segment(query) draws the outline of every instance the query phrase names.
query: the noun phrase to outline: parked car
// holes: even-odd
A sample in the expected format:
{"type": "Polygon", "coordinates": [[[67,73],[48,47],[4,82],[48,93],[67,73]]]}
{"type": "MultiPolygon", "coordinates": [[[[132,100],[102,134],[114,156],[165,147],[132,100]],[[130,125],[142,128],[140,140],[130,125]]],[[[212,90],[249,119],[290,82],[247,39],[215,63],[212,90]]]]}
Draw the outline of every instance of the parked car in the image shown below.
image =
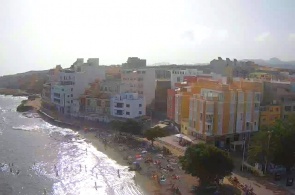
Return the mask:
{"type": "Polygon", "coordinates": [[[269,171],[269,173],[274,174],[285,174],[286,172],[286,168],[284,166],[280,165],[272,165],[274,166],[270,166],[269,171]]]}

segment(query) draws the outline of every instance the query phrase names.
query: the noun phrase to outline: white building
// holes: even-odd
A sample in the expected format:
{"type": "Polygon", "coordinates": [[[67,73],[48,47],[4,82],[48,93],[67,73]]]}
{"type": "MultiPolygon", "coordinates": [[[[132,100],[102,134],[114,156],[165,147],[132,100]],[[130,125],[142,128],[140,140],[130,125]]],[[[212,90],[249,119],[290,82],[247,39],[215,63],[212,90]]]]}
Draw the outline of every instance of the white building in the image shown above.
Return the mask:
{"type": "Polygon", "coordinates": [[[83,63],[83,58],[79,58],[73,65],[71,69],[65,69],[60,72],[59,71],[59,75],[57,84],[52,85],[51,90],[51,100],[56,106],[59,112],[66,114],[70,114],[71,110],[76,110],[75,105],[73,105],[73,100],[79,98],[83,94],[85,90],[89,85],[91,83],[98,79],[102,80],[105,79],[105,67],[100,67],[98,64],[98,58],[92,58],[88,59],[87,63],[83,63]]]}
{"type": "Polygon", "coordinates": [[[73,85],[53,85],[51,91],[51,99],[52,103],[56,105],[57,110],[61,113],[66,114],[70,114],[71,110],[71,105],[73,102],[73,85]]]}
{"type": "Polygon", "coordinates": [[[184,77],[187,76],[194,76],[203,75],[203,71],[199,71],[196,69],[177,69],[169,71],[171,72],[171,89],[174,89],[175,87],[175,83],[184,82],[184,77]]]}
{"type": "Polygon", "coordinates": [[[110,111],[112,116],[124,118],[134,118],[138,117],[143,116],[146,114],[145,109],[145,100],[143,97],[139,97],[139,94],[135,93],[122,93],[111,98],[110,107],[110,111]]]}
{"type": "Polygon", "coordinates": [[[122,91],[126,93],[138,93],[140,97],[144,97],[145,100],[147,105],[152,103],[155,97],[156,81],[155,69],[151,68],[152,69],[123,69],[121,73],[122,91]]]}

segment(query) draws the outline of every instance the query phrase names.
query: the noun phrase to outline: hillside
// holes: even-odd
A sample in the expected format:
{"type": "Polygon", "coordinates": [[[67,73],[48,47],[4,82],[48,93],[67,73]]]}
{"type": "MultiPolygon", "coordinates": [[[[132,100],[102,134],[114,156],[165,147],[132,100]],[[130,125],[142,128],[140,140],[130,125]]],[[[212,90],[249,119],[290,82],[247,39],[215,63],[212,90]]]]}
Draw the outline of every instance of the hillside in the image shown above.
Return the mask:
{"type": "Polygon", "coordinates": [[[31,71],[23,73],[17,73],[19,74],[1,76],[0,79],[0,88],[15,89],[19,89],[25,91],[29,93],[41,93],[43,85],[46,82],[48,70],[43,70],[45,71],[31,71]]]}
{"type": "Polygon", "coordinates": [[[295,61],[281,61],[280,59],[276,58],[270,58],[269,60],[257,59],[248,59],[244,61],[250,60],[248,61],[252,61],[260,65],[265,66],[273,67],[277,68],[288,69],[293,69],[294,71],[295,67],[295,61]]]}

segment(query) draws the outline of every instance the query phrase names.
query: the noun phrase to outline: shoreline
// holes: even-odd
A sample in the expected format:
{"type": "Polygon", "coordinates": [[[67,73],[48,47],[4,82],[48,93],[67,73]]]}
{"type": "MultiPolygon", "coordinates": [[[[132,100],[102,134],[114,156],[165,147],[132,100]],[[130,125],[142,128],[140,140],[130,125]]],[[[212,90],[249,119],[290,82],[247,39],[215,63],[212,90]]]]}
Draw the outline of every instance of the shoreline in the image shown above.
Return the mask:
{"type": "Polygon", "coordinates": [[[181,169],[178,163],[178,157],[171,155],[164,155],[160,149],[152,147],[149,141],[131,136],[118,135],[118,133],[113,130],[111,130],[109,126],[103,125],[96,122],[73,120],[69,118],[54,117],[48,113],[43,109],[34,107],[36,104],[30,104],[35,108],[33,111],[37,112],[42,119],[50,124],[65,128],[69,128],[80,133],[79,134],[84,137],[86,142],[91,144],[99,151],[107,155],[111,159],[123,166],[133,167],[133,162],[137,161],[136,155],[141,155],[142,160],[138,161],[142,169],[139,171],[135,171],[135,183],[140,186],[144,193],[144,194],[159,195],[173,194],[173,186],[178,187],[182,194],[191,194],[189,191],[192,185],[198,185],[198,182],[196,178],[184,173],[181,169]],[[156,174],[158,179],[163,175],[165,176],[166,180],[163,184],[154,178],[156,174]],[[97,131],[82,131],[85,128],[93,128],[97,131]],[[146,163],[144,159],[152,159],[152,162],[146,163]],[[141,152],[146,149],[148,151],[146,155],[141,152]],[[171,170],[167,168],[171,166],[171,170]],[[174,175],[178,175],[174,179],[174,175]],[[133,157],[130,160],[129,157],[133,157]]]}
{"type": "Polygon", "coordinates": [[[20,97],[22,96],[26,97],[30,95],[30,94],[25,91],[18,89],[12,89],[4,88],[0,88],[0,95],[10,96],[9,95],[16,97],[20,97]]]}
{"type": "MultiPolygon", "coordinates": [[[[69,128],[75,131],[79,132],[80,136],[84,138],[87,143],[91,144],[99,151],[105,154],[111,159],[115,161],[119,164],[123,166],[129,166],[129,165],[124,158],[124,155],[122,155],[122,151],[118,150],[115,146],[113,145],[117,143],[108,144],[106,149],[105,150],[105,145],[101,139],[97,138],[97,131],[86,132],[82,130],[81,126],[78,126],[72,123],[68,123],[60,120],[57,120],[43,111],[39,109],[40,110],[34,110],[39,114],[42,119],[50,124],[58,126],[62,128],[69,128]]],[[[140,186],[144,193],[145,194],[162,194],[157,192],[160,191],[160,186],[155,186],[154,181],[149,177],[144,174],[140,174],[139,172],[135,171],[135,183],[140,186]]],[[[111,135],[110,134],[114,133],[114,131],[107,129],[99,129],[102,133],[111,135]]],[[[132,148],[125,147],[129,149],[127,149],[126,153],[131,153],[132,148]]]]}

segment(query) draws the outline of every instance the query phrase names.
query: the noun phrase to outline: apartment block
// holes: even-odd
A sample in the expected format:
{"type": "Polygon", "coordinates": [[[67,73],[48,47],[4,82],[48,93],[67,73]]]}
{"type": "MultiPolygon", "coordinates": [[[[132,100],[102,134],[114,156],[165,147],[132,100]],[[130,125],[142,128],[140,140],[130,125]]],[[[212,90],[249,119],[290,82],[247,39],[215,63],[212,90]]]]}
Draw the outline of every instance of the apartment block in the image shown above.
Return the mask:
{"type": "Polygon", "coordinates": [[[260,109],[260,116],[259,125],[260,129],[264,127],[268,127],[274,124],[276,120],[282,119],[281,118],[281,106],[276,104],[277,105],[269,105],[261,106],[260,109]]]}
{"type": "Polygon", "coordinates": [[[123,93],[115,96],[111,98],[110,107],[110,111],[112,116],[116,117],[125,118],[131,118],[129,119],[140,117],[145,115],[145,102],[144,98],[139,96],[139,94],[135,93],[123,93]]]}
{"type": "Polygon", "coordinates": [[[209,141],[218,137],[232,136],[234,134],[240,134],[258,131],[259,113],[260,104],[262,97],[262,91],[263,87],[262,82],[257,82],[240,79],[229,82],[215,80],[201,79],[196,82],[182,88],[175,94],[175,115],[174,119],[176,123],[185,125],[188,119],[188,129],[185,131],[190,135],[203,140],[209,141]]]}
{"type": "Polygon", "coordinates": [[[126,93],[138,93],[140,97],[144,97],[146,104],[147,105],[151,104],[155,98],[156,81],[155,74],[155,69],[151,68],[149,69],[123,69],[121,73],[122,91],[126,93]]]}
{"type": "Polygon", "coordinates": [[[264,87],[263,91],[264,91],[263,101],[263,105],[270,106],[280,105],[280,118],[283,119],[287,119],[290,115],[294,115],[295,113],[295,83],[287,81],[275,81],[271,80],[273,81],[268,81],[264,82],[264,87]]]}
{"type": "Polygon", "coordinates": [[[137,57],[129,57],[127,60],[127,62],[122,64],[122,68],[125,69],[133,69],[142,68],[146,68],[146,61],[145,59],[141,59],[137,57]]]}

